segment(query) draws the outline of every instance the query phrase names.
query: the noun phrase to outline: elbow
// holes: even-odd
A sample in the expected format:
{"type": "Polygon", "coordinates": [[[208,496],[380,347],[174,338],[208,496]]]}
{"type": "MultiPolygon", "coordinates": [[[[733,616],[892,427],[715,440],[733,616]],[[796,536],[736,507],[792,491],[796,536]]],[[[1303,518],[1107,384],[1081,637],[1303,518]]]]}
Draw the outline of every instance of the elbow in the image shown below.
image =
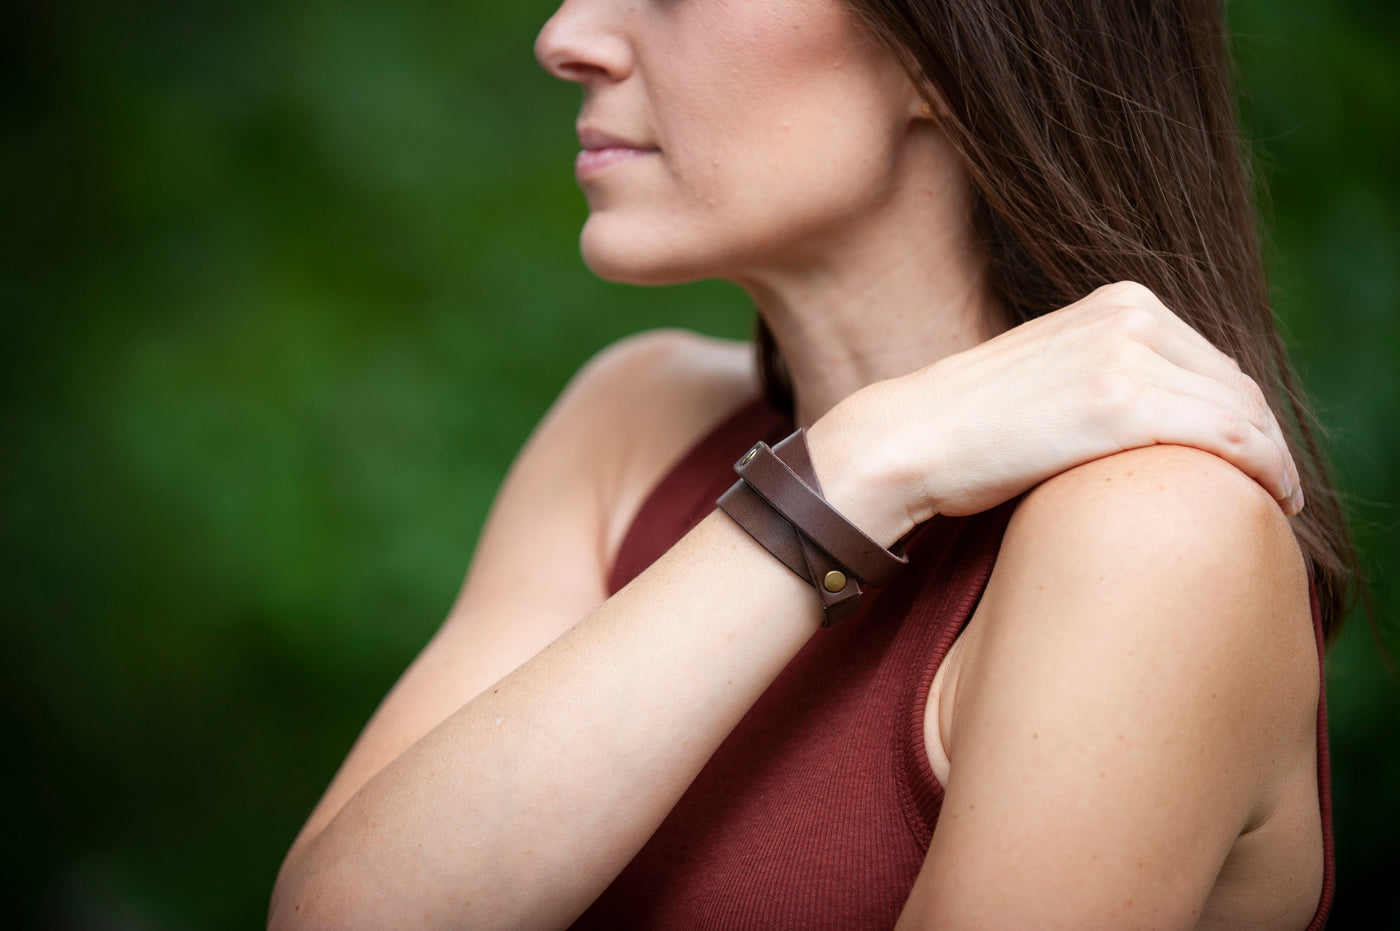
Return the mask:
{"type": "Polygon", "coordinates": [[[440,880],[430,882],[405,870],[401,862],[386,862],[362,848],[319,843],[294,844],[277,876],[270,898],[267,926],[270,931],[353,931],[359,929],[421,931],[479,925],[471,905],[485,901],[440,880]]]}
{"type": "Polygon", "coordinates": [[[346,889],[343,885],[319,876],[295,880],[279,879],[274,888],[269,908],[268,931],[324,931],[365,927],[385,928],[389,926],[374,920],[371,910],[356,902],[352,890],[346,889]]]}
{"type": "Polygon", "coordinates": [[[274,884],[269,907],[267,927],[271,931],[310,931],[314,929],[347,928],[358,926],[356,911],[344,883],[338,882],[337,871],[316,862],[310,842],[299,840],[287,855],[274,884]]]}
{"type": "Polygon", "coordinates": [[[267,923],[268,931],[303,931],[316,926],[310,907],[304,910],[303,906],[309,902],[307,884],[298,866],[301,858],[296,856],[296,847],[285,859],[274,884],[269,907],[267,923]]]}
{"type": "Polygon", "coordinates": [[[284,890],[284,886],[279,882],[274,890],[269,909],[267,925],[268,931],[302,931],[317,926],[309,914],[302,914],[300,896],[284,890]]]}

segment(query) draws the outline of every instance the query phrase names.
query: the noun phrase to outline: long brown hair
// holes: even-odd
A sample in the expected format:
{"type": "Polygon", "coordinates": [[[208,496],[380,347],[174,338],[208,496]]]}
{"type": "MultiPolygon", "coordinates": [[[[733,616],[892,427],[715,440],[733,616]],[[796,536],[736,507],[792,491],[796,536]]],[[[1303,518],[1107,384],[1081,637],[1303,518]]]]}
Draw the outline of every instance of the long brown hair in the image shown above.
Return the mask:
{"type": "MultiPolygon", "coordinates": [[[[1219,0],[845,0],[895,55],[944,116],[943,128],[962,155],[977,190],[975,224],[988,255],[990,278],[1012,326],[1071,303],[1103,284],[1124,279],[1142,283],[1257,380],[1287,431],[1309,504],[1293,525],[1317,586],[1328,641],[1340,627],[1359,577],[1355,551],[1316,436],[1312,412],[1301,392],[1275,325],[1263,267],[1247,154],[1238,133],[1228,36],[1219,0]]],[[[774,403],[791,407],[791,391],[778,348],[760,320],[757,349],[764,382],[774,403]]]]}

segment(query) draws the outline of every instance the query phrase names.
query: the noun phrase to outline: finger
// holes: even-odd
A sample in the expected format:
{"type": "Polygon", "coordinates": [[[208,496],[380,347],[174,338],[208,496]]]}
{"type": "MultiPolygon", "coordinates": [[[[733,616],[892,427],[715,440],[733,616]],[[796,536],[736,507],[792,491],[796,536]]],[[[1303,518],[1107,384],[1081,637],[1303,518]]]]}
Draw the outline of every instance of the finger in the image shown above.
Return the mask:
{"type": "Polygon", "coordinates": [[[1178,383],[1178,387],[1194,396],[1225,406],[1233,406],[1244,412],[1261,430],[1276,440],[1284,452],[1284,461],[1291,487],[1295,492],[1299,484],[1299,474],[1282,428],[1257,383],[1210,343],[1187,327],[1195,339],[1183,340],[1174,333],[1160,335],[1152,347],[1162,358],[1198,378],[1193,389],[1184,382],[1178,383]]]}
{"type": "MultiPolygon", "coordinates": [[[[1099,298],[1121,311],[1127,311],[1126,317],[1131,321],[1134,316],[1133,311],[1141,310],[1149,313],[1163,333],[1172,334],[1187,344],[1219,353],[1219,349],[1195,329],[1184,321],[1149,288],[1134,281],[1122,281],[1101,289],[1102,294],[1099,298]]],[[[1222,358],[1229,364],[1233,365],[1233,361],[1221,354],[1222,358]]],[[[1099,296],[1099,291],[1090,297],[1099,296]]]]}
{"type": "Polygon", "coordinates": [[[1234,361],[1154,298],[1146,305],[1119,306],[1108,319],[1110,331],[1119,337],[1147,347],[1176,365],[1228,384],[1242,371],[1234,361]]]}
{"type": "Polygon", "coordinates": [[[1285,512],[1292,512],[1295,499],[1287,484],[1285,461],[1286,449],[1260,429],[1238,410],[1186,394],[1151,386],[1144,389],[1141,401],[1134,408],[1138,418],[1137,440],[1129,446],[1164,444],[1185,445],[1215,454],[1229,462],[1256,481],[1278,501],[1285,512]]]}
{"type": "Polygon", "coordinates": [[[1242,371],[1237,363],[1165,304],[1149,289],[1135,282],[1121,282],[1106,289],[1105,299],[1113,303],[1115,322],[1124,329],[1126,335],[1152,347],[1179,364],[1228,383],[1229,375],[1242,371]]]}
{"type": "MultiPolygon", "coordinates": [[[[1147,289],[1131,281],[1102,288],[1091,297],[1102,294],[1102,304],[1097,313],[1097,338],[1106,340],[1101,345],[1120,348],[1123,344],[1145,346],[1177,365],[1227,383],[1241,371],[1235,362],[1183,321],[1147,289]]],[[[1067,316],[1064,326],[1074,327],[1073,318],[1067,316]]]]}
{"type": "MultiPolygon", "coordinates": [[[[1203,375],[1236,394],[1240,403],[1255,424],[1279,444],[1287,472],[1288,486],[1292,491],[1281,502],[1288,513],[1297,514],[1305,504],[1300,474],[1283,430],[1257,382],[1240,368],[1236,362],[1149,292],[1151,298],[1148,303],[1162,327],[1147,343],[1166,359],[1188,370],[1203,375]]],[[[1223,404],[1218,398],[1197,391],[1197,396],[1223,404]]]]}
{"type": "Polygon", "coordinates": [[[1285,492],[1275,497],[1291,499],[1300,486],[1299,473],[1282,429],[1259,389],[1248,376],[1241,373],[1225,374],[1218,378],[1174,366],[1168,366],[1157,374],[1159,387],[1203,401],[1222,409],[1237,412],[1273,442],[1279,448],[1285,492]]]}
{"type": "Polygon", "coordinates": [[[1227,364],[1237,370],[1234,360],[1224,353],[1213,343],[1192,326],[1184,321],[1175,311],[1158,301],[1159,318],[1165,330],[1187,343],[1217,355],[1227,364]]]}

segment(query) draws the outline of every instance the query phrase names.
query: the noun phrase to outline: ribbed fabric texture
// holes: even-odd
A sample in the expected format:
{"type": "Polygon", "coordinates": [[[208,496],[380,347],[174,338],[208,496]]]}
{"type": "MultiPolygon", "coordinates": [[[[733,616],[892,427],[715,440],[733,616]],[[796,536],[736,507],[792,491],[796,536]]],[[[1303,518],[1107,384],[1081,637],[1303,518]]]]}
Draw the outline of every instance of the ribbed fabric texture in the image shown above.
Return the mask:
{"type": "MultiPolygon", "coordinates": [[[[651,840],[573,927],[583,929],[843,929],[888,929],[894,925],[923,862],[942,803],[942,789],[934,777],[924,748],[923,713],[934,673],[974,609],[987,583],[1014,501],[969,519],[934,518],[905,541],[911,567],[886,589],[868,589],[858,614],[813,636],[725,740],[651,840]]],[[[610,593],[622,588],[714,509],[714,501],[734,481],[733,462],[756,441],[775,443],[794,429],[792,422],[760,398],[739,409],[690,450],[653,490],[625,537],[609,580],[610,593]]],[[[1331,822],[1326,826],[1328,867],[1324,906],[1331,899],[1331,822]]],[[[1325,738],[1320,738],[1319,777],[1326,778],[1325,738]]]]}
{"type": "Polygon", "coordinates": [[[1319,602],[1314,581],[1310,579],[1310,601],[1320,665],[1319,700],[1317,715],[1317,765],[1324,849],[1324,881],[1317,912],[1307,931],[1321,931],[1325,927],[1335,893],[1335,851],[1332,821],[1332,804],[1330,786],[1330,756],[1327,732],[1324,644],[1319,602]]]}

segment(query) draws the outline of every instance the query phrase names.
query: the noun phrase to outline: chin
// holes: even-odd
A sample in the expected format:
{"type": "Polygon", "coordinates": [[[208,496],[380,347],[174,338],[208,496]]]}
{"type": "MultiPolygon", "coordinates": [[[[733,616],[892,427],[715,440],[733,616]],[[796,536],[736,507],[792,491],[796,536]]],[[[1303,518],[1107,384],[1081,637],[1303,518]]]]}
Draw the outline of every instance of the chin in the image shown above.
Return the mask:
{"type": "Polygon", "coordinates": [[[685,283],[713,277],[723,277],[719,270],[694,260],[700,250],[676,243],[674,239],[659,231],[644,230],[637,224],[623,223],[614,218],[593,214],[586,222],[580,234],[580,252],[586,266],[596,275],[604,280],[621,284],[644,285],[667,285],[685,283]]]}

